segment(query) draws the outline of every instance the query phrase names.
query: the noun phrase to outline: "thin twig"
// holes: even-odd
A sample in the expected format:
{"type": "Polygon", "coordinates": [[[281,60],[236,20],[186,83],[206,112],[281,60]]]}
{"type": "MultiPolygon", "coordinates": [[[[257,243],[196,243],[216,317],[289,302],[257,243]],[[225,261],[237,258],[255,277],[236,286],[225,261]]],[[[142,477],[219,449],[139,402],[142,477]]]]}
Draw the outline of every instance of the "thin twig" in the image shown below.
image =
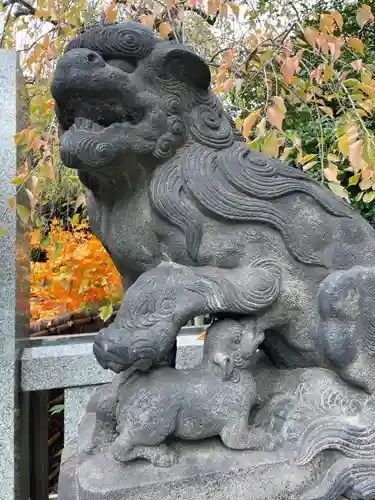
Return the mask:
{"type": "Polygon", "coordinates": [[[3,30],[1,35],[0,42],[0,48],[3,48],[3,45],[5,38],[6,29],[9,22],[14,4],[11,4],[9,7],[4,20],[3,30]]]}

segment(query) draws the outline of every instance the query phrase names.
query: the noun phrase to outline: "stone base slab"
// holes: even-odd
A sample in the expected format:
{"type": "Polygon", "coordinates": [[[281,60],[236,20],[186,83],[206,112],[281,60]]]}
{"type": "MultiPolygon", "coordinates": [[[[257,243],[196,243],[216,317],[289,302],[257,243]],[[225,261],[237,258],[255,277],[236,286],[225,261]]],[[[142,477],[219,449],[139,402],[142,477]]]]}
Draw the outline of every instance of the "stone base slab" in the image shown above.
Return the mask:
{"type": "Polygon", "coordinates": [[[217,438],[200,442],[176,442],[174,446],[180,454],[179,463],[170,468],[157,468],[144,461],[137,461],[126,464],[117,463],[108,451],[92,455],[77,452],[69,457],[62,465],[60,476],[59,493],[58,500],[133,500],[137,499],[148,500],[202,500],[302,500],[304,492],[310,489],[328,466],[321,458],[306,466],[298,467],[291,456],[274,453],[260,453],[248,451],[235,451],[225,448],[217,438]]]}

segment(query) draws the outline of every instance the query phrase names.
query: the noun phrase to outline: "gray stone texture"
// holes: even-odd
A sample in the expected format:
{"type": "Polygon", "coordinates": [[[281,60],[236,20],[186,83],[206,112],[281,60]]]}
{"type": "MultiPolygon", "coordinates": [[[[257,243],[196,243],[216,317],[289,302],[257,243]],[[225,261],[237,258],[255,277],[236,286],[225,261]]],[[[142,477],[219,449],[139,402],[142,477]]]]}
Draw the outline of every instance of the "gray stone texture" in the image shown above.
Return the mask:
{"type": "Polygon", "coordinates": [[[233,498],[240,500],[261,500],[268,499],[289,500],[300,500],[303,488],[317,477],[317,471],[322,466],[321,459],[301,468],[295,466],[291,457],[271,456],[262,453],[236,452],[228,449],[215,440],[207,440],[201,443],[175,443],[181,458],[180,463],[171,469],[157,469],[144,462],[134,462],[125,467],[117,462],[107,453],[89,456],[79,465],[82,456],[72,458],[70,463],[64,464],[60,485],[62,486],[66,480],[70,487],[70,491],[60,488],[59,500],[70,500],[78,498],[82,500],[131,500],[135,498],[147,500],[155,499],[176,500],[207,499],[226,500],[233,498]],[[75,485],[71,475],[76,469],[77,473],[75,485]]]}
{"type": "Polygon", "coordinates": [[[111,382],[114,376],[112,372],[104,370],[96,361],[93,355],[92,348],[92,335],[85,340],[83,334],[81,338],[67,339],[48,339],[40,341],[38,340],[33,341],[33,345],[25,349],[22,355],[21,376],[21,386],[23,391],[45,390],[56,388],[66,388],[96,385],[111,382]]]}
{"type": "MultiPolygon", "coordinates": [[[[96,335],[93,352],[101,366],[119,374],[108,387],[99,389],[90,400],[78,439],[77,492],[82,500],[112,500],[134,496],[199,497],[212,491],[218,499],[234,495],[242,499],[250,489],[252,498],[320,500],[334,500],[342,493],[355,500],[372,500],[375,496],[375,266],[375,231],[343,200],[303,173],[281,162],[250,150],[211,88],[209,66],[187,47],[159,39],[149,30],[136,22],[95,26],[74,37],[57,66],[52,87],[61,129],[61,156],[66,165],[77,170],[87,189],[87,205],[93,230],[105,245],[123,277],[132,279],[115,321],[96,335]],[[176,338],[183,324],[199,315],[210,315],[214,320],[205,338],[203,359],[196,369],[177,370],[173,367],[176,338]],[[244,451],[220,451],[202,439],[219,435],[225,447],[244,451]],[[137,457],[147,459],[155,468],[134,461],[137,457]],[[178,447],[179,438],[197,441],[178,447]],[[257,452],[270,450],[265,463],[257,452]],[[208,458],[216,465],[212,472],[208,458]]],[[[195,364],[196,354],[191,348],[185,359],[177,354],[177,364],[195,364]]]]}
{"type": "MultiPolygon", "coordinates": [[[[0,274],[0,368],[1,374],[0,399],[0,488],[2,500],[13,500],[20,496],[19,466],[23,451],[20,447],[20,420],[18,396],[18,368],[20,343],[27,337],[29,316],[28,311],[29,289],[29,263],[28,248],[23,229],[17,220],[16,211],[9,208],[8,199],[16,195],[16,186],[8,184],[17,174],[19,155],[14,140],[15,134],[27,126],[28,120],[27,99],[16,53],[12,51],[0,50],[0,85],[2,96],[2,102],[0,120],[0,204],[1,226],[6,228],[5,234],[0,237],[0,253],[1,257],[0,274]]],[[[26,204],[21,192],[16,201],[26,204]]]]}
{"type": "Polygon", "coordinates": [[[85,409],[89,400],[93,393],[97,388],[97,386],[90,386],[88,387],[77,387],[65,389],[64,394],[64,443],[68,444],[70,442],[77,439],[79,426],[85,413],[85,409]]]}

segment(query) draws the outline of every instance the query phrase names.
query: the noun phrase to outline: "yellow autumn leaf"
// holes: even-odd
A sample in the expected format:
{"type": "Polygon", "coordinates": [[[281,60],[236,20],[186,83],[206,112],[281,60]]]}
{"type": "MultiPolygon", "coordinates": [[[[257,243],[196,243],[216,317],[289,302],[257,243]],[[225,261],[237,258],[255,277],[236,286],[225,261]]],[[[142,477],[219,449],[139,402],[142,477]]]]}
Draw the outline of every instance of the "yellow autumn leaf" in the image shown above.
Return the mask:
{"type": "Polygon", "coordinates": [[[362,154],[363,150],[363,142],[362,140],[358,140],[353,143],[349,145],[349,161],[351,165],[356,173],[360,170],[361,170],[363,162],[362,154]]]}
{"type": "Polygon", "coordinates": [[[279,151],[279,143],[277,135],[274,131],[269,135],[268,135],[264,141],[263,148],[262,146],[262,151],[265,155],[269,156],[278,157],[279,151]]]}
{"type": "Polygon", "coordinates": [[[116,1],[111,1],[111,3],[106,6],[104,10],[106,18],[110,23],[114,23],[116,21],[117,17],[117,8],[116,1]]]}
{"type": "Polygon", "coordinates": [[[150,28],[153,28],[154,23],[154,19],[152,15],[150,14],[143,14],[140,16],[140,20],[141,24],[150,28]]]}
{"type": "Polygon", "coordinates": [[[351,63],[352,68],[356,71],[360,71],[362,68],[363,64],[361,59],[359,59],[352,62],[351,63]]]}
{"type": "Polygon", "coordinates": [[[227,2],[227,4],[230,8],[234,14],[238,19],[239,16],[239,6],[231,2],[227,2]]]}
{"type": "Polygon", "coordinates": [[[371,97],[375,97],[375,88],[370,85],[366,84],[360,84],[359,87],[362,91],[371,97]]]}
{"type": "Polygon", "coordinates": [[[342,31],[343,27],[343,20],[342,16],[339,12],[335,10],[336,11],[331,11],[331,13],[336,24],[339,30],[342,31]]]}
{"type": "Polygon", "coordinates": [[[308,28],[304,28],[303,33],[305,38],[309,45],[310,45],[313,47],[315,47],[317,41],[319,36],[319,32],[316,29],[307,27],[308,28]]]}
{"type": "Polygon", "coordinates": [[[223,86],[222,92],[227,93],[230,89],[232,85],[233,81],[233,78],[228,78],[224,85],[223,86]]]}
{"type": "Polygon", "coordinates": [[[316,157],[316,154],[309,154],[302,157],[299,162],[302,166],[303,165],[309,162],[316,157]]]}
{"type": "Polygon", "coordinates": [[[297,68],[296,67],[295,61],[291,57],[287,57],[280,69],[281,74],[282,73],[285,85],[289,85],[292,81],[292,80],[297,68]]]}
{"type": "Polygon", "coordinates": [[[331,33],[333,30],[334,17],[333,17],[332,13],[322,13],[320,16],[320,28],[322,32],[327,33],[331,33]]]}
{"type": "Polygon", "coordinates": [[[350,177],[348,182],[349,186],[357,185],[361,177],[361,174],[357,174],[350,177]]]}
{"type": "Polygon", "coordinates": [[[285,106],[284,101],[279,95],[273,98],[275,105],[267,109],[267,118],[270,123],[279,130],[282,131],[282,125],[285,115],[285,106]]]}
{"type": "Polygon", "coordinates": [[[330,162],[335,163],[340,161],[340,159],[337,155],[330,153],[328,153],[327,156],[327,158],[330,162]]]}
{"type": "Polygon", "coordinates": [[[324,64],[323,68],[324,70],[324,79],[325,83],[328,83],[332,78],[334,74],[334,72],[332,66],[328,64],[324,64]]]}
{"type": "Polygon", "coordinates": [[[281,156],[281,160],[285,161],[291,153],[293,150],[293,148],[291,147],[286,147],[283,152],[281,156]]]}
{"type": "Polygon", "coordinates": [[[354,38],[349,38],[347,42],[348,46],[350,47],[358,53],[362,55],[364,54],[364,45],[362,41],[358,38],[352,37],[354,38]]]}
{"type": "Polygon", "coordinates": [[[30,214],[30,212],[28,208],[22,205],[18,204],[16,206],[17,215],[24,225],[26,225],[29,220],[30,214]]]}
{"type": "Polygon", "coordinates": [[[112,303],[107,303],[99,309],[99,315],[103,322],[105,322],[109,320],[113,313],[113,307],[112,303]]]}
{"type": "Polygon", "coordinates": [[[344,157],[347,157],[349,154],[349,138],[347,134],[345,134],[339,138],[338,141],[338,146],[339,150],[344,157]]]}
{"type": "Polygon", "coordinates": [[[371,203],[375,198],[375,192],[371,191],[373,192],[368,192],[364,194],[363,199],[364,203],[371,203]]]}
{"type": "Polygon", "coordinates": [[[338,171],[337,167],[333,165],[332,166],[325,168],[323,172],[325,177],[328,181],[333,182],[337,181],[338,171]]]}
{"type": "Polygon", "coordinates": [[[356,16],[356,21],[360,28],[363,28],[364,25],[369,22],[373,22],[374,20],[374,16],[369,5],[365,4],[363,4],[358,8],[356,16]]]}
{"type": "Polygon", "coordinates": [[[330,107],[326,106],[319,106],[319,109],[322,111],[328,116],[332,118],[333,118],[333,111],[330,107]]]}
{"type": "Polygon", "coordinates": [[[10,184],[14,185],[18,185],[22,183],[25,178],[25,175],[23,174],[18,176],[17,176],[13,178],[10,182],[10,184]]]}
{"type": "Polygon", "coordinates": [[[41,9],[36,9],[34,16],[39,19],[48,18],[49,16],[49,12],[41,9]]]}
{"type": "Polygon", "coordinates": [[[332,192],[338,196],[346,199],[349,200],[348,192],[345,189],[345,188],[338,183],[336,182],[330,182],[329,181],[328,186],[332,192]]]}
{"type": "Polygon", "coordinates": [[[162,22],[159,27],[159,30],[160,36],[167,39],[172,29],[171,25],[167,22],[162,22]]]}
{"type": "Polygon", "coordinates": [[[242,129],[242,133],[245,138],[248,138],[250,134],[250,131],[257,121],[260,115],[260,110],[256,110],[252,112],[244,119],[242,129]]]}
{"type": "Polygon", "coordinates": [[[315,161],[311,161],[303,166],[303,171],[306,172],[308,171],[318,163],[318,162],[314,160],[315,161]]]}
{"type": "Polygon", "coordinates": [[[262,119],[259,123],[256,128],[256,135],[260,138],[264,138],[266,134],[266,120],[267,119],[263,118],[262,119]]]}

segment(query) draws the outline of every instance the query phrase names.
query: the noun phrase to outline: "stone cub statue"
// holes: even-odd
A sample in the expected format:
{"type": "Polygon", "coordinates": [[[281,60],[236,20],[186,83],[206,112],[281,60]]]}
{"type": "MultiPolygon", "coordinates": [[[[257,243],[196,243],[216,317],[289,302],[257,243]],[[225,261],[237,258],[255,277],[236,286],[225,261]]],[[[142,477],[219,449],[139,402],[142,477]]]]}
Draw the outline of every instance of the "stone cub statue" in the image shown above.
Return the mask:
{"type": "Polygon", "coordinates": [[[169,467],[178,460],[175,452],[164,443],[168,436],[173,436],[187,440],[197,440],[219,435],[226,446],[233,449],[270,449],[273,441],[259,428],[250,429],[248,424],[249,414],[256,401],[256,386],[249,368],[254,364],[258,347],[264,338],[263,332],[257,331],[254,320],[244,319],[239,321],[231,319],[224,319],[215,322],[208,330],[205,340],[203,360],[198,369],[188,370],[177,370],[166,366],[153,369],[148,373],[135,371],[119,385],[117,394],[118,400],[116,415],[118,436],[112,445],[112,451],[115,458],[120,461],[127,461],[139,458],[147,459],[156,466],[169,467]]]}

